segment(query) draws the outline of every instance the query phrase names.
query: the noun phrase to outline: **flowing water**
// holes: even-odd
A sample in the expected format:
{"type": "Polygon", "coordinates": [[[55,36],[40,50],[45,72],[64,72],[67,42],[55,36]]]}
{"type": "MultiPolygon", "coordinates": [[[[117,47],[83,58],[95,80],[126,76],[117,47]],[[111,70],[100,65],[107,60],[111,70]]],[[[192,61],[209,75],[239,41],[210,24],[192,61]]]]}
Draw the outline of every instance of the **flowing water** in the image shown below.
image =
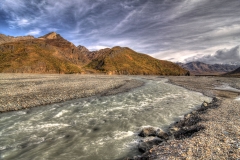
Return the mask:
{"type": "Polygon", "coordinates": [[[143,80],[147,83],[141,87],[128,92],[110,96],[85,98],[31,109],[0,114],[0,159],[36,160],[41,159],[53,159],[72,160],[77,159],[84,160],[107,159],[121,159],[127,156],[132,156],[140,154],[137,149],[137,143],[141,138],[137,135],[142,127],[147,126],[152,126],[166,129],[168,125],[181,118],[184,114],[189,112],[200,105],[204,101],[210,101],[210,98],[206,97],[199,93],[190,91],[183,88],[166,83],[167,79],[160,79],[158,80],[143,80]]]}

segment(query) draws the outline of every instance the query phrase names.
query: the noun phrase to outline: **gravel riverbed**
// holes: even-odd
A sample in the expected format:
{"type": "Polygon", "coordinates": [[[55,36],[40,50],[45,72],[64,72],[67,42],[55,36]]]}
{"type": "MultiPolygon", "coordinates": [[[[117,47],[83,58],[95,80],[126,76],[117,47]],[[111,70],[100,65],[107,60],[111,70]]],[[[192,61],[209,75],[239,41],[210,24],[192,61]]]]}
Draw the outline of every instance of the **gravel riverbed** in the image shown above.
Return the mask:
{"type": "Polygon", "coordinates": [[[93,96],[98,94],[102,95],[106,95],[115,94],[120,92],[124,92],[132,88],[136,88],[145,84],[141,81],[136,80],[127,76],[115,76],[93,75],[64,75],[54,74],[50,75],[44,74],[0,74],[0,112],[10,111],[23,109],[60,102],[68,100],[86,97],[93,96]]]}

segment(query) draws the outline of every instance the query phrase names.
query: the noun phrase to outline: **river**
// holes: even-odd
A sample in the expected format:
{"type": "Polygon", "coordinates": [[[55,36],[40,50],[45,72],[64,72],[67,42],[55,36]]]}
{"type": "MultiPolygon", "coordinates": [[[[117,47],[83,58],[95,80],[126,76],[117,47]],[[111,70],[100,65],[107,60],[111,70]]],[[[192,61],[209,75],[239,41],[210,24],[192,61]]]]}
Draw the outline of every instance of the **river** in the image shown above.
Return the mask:
{"type": "Polygon", "coordinates": [[[109,96],[97,96],[85,98],[24,110],[4,113],[0,114],[0,158],[8,160],[12,159],[25,160],[55,159],[62,160],[70,159],[87,160],[100,159],[104,160],[121,159],[128,156],[132,156],[140,154],[137,149],[138,141],[142,139],[137,135],[143,126],[149,126],[157,127],[166,130],[171,123],[180,119],[187,113],[200,106],[203,101],[210,101],[211,99],[199,93],[188,90],[165,82],[168,80],[159,78],[154,80],[141,79],[145,81],[145,85],[127,92],[109,96]]]}

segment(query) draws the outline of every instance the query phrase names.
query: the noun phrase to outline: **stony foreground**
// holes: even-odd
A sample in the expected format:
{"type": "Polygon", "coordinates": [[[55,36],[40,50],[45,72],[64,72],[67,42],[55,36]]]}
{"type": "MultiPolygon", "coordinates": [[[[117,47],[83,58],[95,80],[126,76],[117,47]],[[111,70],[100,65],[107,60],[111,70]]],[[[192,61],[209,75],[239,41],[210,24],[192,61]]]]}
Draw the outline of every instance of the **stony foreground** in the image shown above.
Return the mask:
{"type": "Polygon", "coordinates": [[[54,74],[50,75],[44,74],[0,74],[0,112],[10,111],[23,109],[38,106],[79,98],[93,96],[98,94],[103,95],[115,94],[121,92],[143,85],[143,82],[132,79],[127,76],[115,76],[93,75],[64,75],[54,74]]]}
{"type": "MultiPolygon", "coordinates": [[[[217,96],[217,101],[213,105],[205,110],[194,111],[190,114],[185,116],[183,120],[174,124],[169,130],[174,129],[172,136],[166,141],[155,146],[146,152],[141,156],[134,157],[135,160],[151,159],[168,160],[178,159],[195,160],[201,159],[202,160],[211,159],[236,160],[240,159],[240,101],[235,100],[236,96],[239,96],[239,92],[215,90],[215,87],[223,85],[227,83],[232,87],[240,89],[240,81],[238,78],[206,77],[168,77],[170,82],[177,85],[182,86],[188,89],[200,92],[211,97],[217,96]]],[[[203,103],[204,106],[207,103],[203,103]]]]}

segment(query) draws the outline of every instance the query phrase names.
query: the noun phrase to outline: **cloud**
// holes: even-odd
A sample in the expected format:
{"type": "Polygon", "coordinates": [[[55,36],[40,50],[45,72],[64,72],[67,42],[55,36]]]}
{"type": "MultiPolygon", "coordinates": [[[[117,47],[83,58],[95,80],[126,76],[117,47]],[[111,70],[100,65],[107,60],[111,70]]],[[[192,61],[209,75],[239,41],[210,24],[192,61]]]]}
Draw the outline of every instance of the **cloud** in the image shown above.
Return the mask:
{"type": "Polygon", "coordinates": [[[63,37],[77,45],[81,45],[92,48],[102,48],[97,46],[107,46],[112,47],[118,45],[130,47],[138,52],[150,54],[160,59],[169,59],[179,61],[197,55],[205,56],[215,52],[219,47],[224,48],[229,48],[240,44],[240,0],[221,0],[217,1],[201,0],[153,0],[149,1],[141,0],[123,0],[119,1],[107,0],[73,0],[69,1],[63,0],[3,0],[0,4],[0,21],[2,25],[0,27],[2,33],[12,35],[27,34],[31,31],[34,34],[47,34],[48,32],[55,31],[62,35],[63,37]],[[37,32],[36,28],[42,32],[37,32]]]}
{"type": "Polygon", "coordinates": [[[8,22],[10,26],[10,28],[15,29],[15,28],[19,28],[20,26],[20,28],[29,26],[31,24],[31,20],[25,18],[21,18],[17,17],[15,19],[11,20],[8,21],[8,22]]]}
{"type": "Polygon", "coordinates": [[[88,48],[90,51],[94,51],[107,48],[112,48],[108,46],[88,46],[88,48]]]}
{"type": "Polygon", "coordinates": [[[30,30],[30,31],[25,34],[27,35],[39,35],[41,32],[41,30],[37,28],[36,28],[32,30],[30,30]]]}
{"type": "Polygon", "coordinates": [[[208,64],[240,64],[240,45],[237,46],[230,49],[222,49],[215,52],[217,53],[210,55],[203,55],[205,56],[200,55],[196,55],[192,57],[185,59],[186,62],[198,61],[207,63],[208,64]]]}

